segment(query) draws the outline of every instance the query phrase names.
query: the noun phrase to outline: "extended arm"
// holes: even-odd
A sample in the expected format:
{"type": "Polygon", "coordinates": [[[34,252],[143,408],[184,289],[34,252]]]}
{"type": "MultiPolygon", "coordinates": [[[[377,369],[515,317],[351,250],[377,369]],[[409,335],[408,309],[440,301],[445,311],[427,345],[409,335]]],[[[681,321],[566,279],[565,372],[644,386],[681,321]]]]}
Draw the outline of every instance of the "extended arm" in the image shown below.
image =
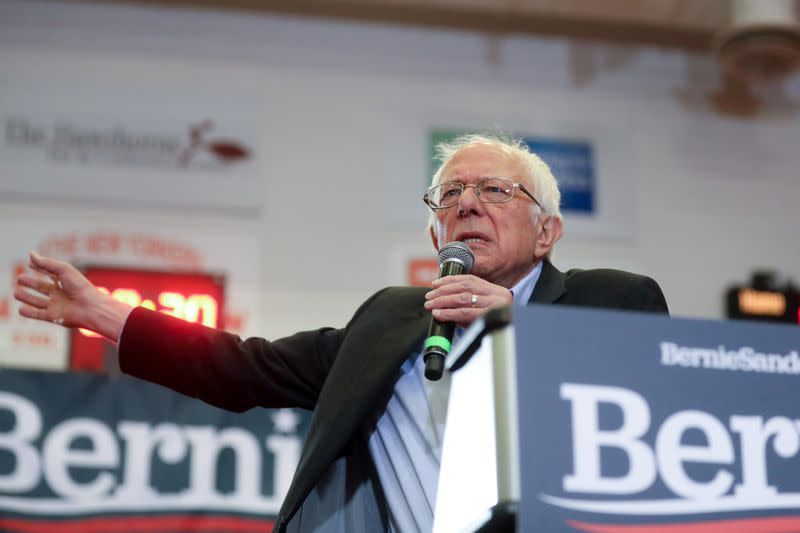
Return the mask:
{"type": "Polygon", "coordinates": [[[133,309],[98,290],[71,264],[31,253],[30,267],[39,274],[24,274],[18,278],[14,294],[21,303],[20,314],[26,317],[53,322],[64,326],[90,329],[114,341],[119,340],[120,366],[126,373],[167,386],[177,391],[229,410],[242,411],[255,406],[313,408],[347,330],[327,328],[304,332],[271,342],[260,338],[241,339],[237,336],[141,308],[133,309]]]}
{"type": "Polygon", "coordinates": [[[344,334],[343,330],[326,328],[300,333],[271,342],[261,338],[242,339],[235,335],[188,322],[160,313],[141,308],[132,310],[123,330],[119,347],[120,367],[124,372],[146,380],[164,385],[184,394],[201,399],[213,405],[234,411],[243,411],[255,406],[270,407],[299,407],[313,409],[344,334]]]}

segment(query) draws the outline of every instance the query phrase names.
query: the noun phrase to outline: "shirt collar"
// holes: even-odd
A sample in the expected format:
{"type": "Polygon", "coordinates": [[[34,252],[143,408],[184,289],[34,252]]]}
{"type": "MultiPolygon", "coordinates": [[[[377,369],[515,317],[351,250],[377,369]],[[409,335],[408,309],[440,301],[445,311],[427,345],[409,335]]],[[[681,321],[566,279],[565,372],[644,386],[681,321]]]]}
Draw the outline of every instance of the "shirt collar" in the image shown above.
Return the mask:
{"type": "Polygon", "coordinates": [[[535,286],[540,276],[542,269],[543,261],[539,261],[533,269],[522,279],[510,289],[513,296],[515,305],[526,305],[530,299],[535,286]]]}

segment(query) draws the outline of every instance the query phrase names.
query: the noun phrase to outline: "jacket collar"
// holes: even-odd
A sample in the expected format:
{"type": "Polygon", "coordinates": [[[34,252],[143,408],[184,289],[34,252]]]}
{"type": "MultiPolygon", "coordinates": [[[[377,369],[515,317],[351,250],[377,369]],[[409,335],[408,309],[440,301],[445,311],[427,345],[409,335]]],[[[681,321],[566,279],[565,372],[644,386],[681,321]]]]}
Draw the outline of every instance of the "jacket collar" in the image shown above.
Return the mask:
{"type": "Polygon", "coordinates": [[[542,271],[528,303],[554,303],[566,293],[566,284],[565,286],[566,275],[553,266],[547,259],[543,259],[543,264],[542,271]]]}

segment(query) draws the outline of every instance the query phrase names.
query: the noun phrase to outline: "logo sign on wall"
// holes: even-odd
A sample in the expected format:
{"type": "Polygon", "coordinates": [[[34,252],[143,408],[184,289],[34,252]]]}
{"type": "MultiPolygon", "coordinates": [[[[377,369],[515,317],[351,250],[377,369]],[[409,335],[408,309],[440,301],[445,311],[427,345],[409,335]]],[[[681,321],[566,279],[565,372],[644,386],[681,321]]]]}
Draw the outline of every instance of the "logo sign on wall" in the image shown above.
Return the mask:
{"type": "Polygon", "coordinates": [[[521,455],[521,531],[670,533],[800,531],[800,348],[800,332],[789,326],[673,319],[624,313],[532,307],[515,312],[518,375],[526,377],[519,385],[521,443],[526,447],[521,455]]]}
{"type": "Polygon", "coordinates": [[[263,201],[262,127],[256,118],[259,100],[253,95],[232,92],[223,96],[194,86],[166,88],[142,82],[141,86],[105,82],[79,84],[71,79],[44,79],[20,75],[19,79],[0,79],[5,89],[0,103],[0,168],[4,177],[0,185],[0,192],[8,197],[26,200],[68,201],[90,205],[115,205],[214,210],[257,213],[263,201]]]}
{"type": "MultiPolygon", "coordinates": [[[[595,171],[593,147],[590,142],[579,140],[524,136],[523,140],[531,151],[539,156],[547,163],[558,180],[561,193],[561,208],[564,213],[591,215],[595,213],[595,171]]],[[[433,177],[441,162],[436,160],[435,148],[437,144],[451,140],[460,135],[473,132],[448,130],[435,130],[430,133],[431,175],[433,177]]]]}
{"type": "Polygon", "coordinates": [[[0,531],[58,533],[67,531],[166,532],[269,531],[293,476],[309,417],[302,411],[256,409],[240,414],[226,412],[158,386],[127,377],[111,378],[90,374],[3,370],[0,374],[0,531]]]}

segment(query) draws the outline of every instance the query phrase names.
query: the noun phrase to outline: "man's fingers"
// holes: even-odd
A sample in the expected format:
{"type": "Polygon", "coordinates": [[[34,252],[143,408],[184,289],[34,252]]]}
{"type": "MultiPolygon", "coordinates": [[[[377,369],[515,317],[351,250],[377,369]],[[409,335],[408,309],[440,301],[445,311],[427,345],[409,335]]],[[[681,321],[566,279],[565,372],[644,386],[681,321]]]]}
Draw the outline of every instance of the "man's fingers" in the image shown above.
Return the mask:
{"type": "Polygon", "coordinates": [[[507,288],[492,284],[474,276],[468,275],[450,276],[437,279],[433,284],[434,289],[425,294],[425,308],[431,310],[436,319],[443,322],[453,322],[463,326],[468,325],[490,308],[510,304],[512,300],[511,293],[507,288]]]}
{"type": "Polygon", "coordinates": [[[50,321],[47,317],[47,313],[46,309],[44,309],[25,304],[22,304],[19,309],[19,314],[24,317],[29,318],[45,321],[50,321]]]}
{"type": "Polygon", "coordinates": [[[55,288],[55,284],[48,279],[43,278],[26,274],[22,274],[17,279],[17,285],[34,290],[44,295],[48,295],[52,293],[53,289],[55,288]]]}
{"type": "Polygon", "coordinates": [[[473,304],[472,302],[473,298],[472,294],[460,292],[455,294],[447,294],[438,296],[425,302],[425,309],[432,309],[457,308],[467,307],[480,308],[488,305],[488,297],[482,297],[478,296],[477,301],[473,304]]]}
{"type": "Polygon", "coordinates": [[[465,275],[463,276],[449,276],[439,280],[448,280],[447,282],[434,285],[435,288],[427,293],[425,297],[428,301],[444,295],[451,295],[460,293],[469,294],[484,294],[487,292],[486,287],[479,287],[474,281],[474,276],[465,275]]]}
{"type": "Polygon", "coordinates": [[[443,278],[439,278],[432,284],[436,291],[439,291],[443,293],[449,293],[461,291],[469,291],[474,290],[477,286],[477,277],[470,275],[454,275],[452,276],[447,276],[443,278]]]}
{"type": "Polygon", "coordinates": [[[433,287],[437,286],[455,283],[470,279],[476,279],[474,275],[468,274],[460,274],[458,275],[453,275],[437,278],[432,282],[433,287]]]}
{"type": "Polygon", "coordinates": [[[53,258],[40,255],[32,250],[29,254],[31,268],[42,272],[56,278],[66,273],[71,268],[72,268],[70,264],[53,258]]]}
{"type": "Polygon", "coordinates": [[[29,262],[29,268],[33,271],[48,277],[54,284],[58,284],[58,276],[43,266],[40,261],[41,259],[41,255],[39,260],[35,261],[33,260],[33,256],[34,252],[31,252],[31,258],[29,262]]]}
{"type": "Polygon", "coordinates": [[[434,317],[441,322],[452,322],[460,324],[469,324],[482,315],[482,309],[474,308],[458,308],[456,309],[434,309],[432,312],[434,317]]]}
{"type": "Polygon", "coordinates": [[[29,266],[34,270],[43,273],[51,273],[48,269],[46,265],[45,257],[40,255],[34,251],[29,251],[29,266]]]}
{"type": "Polygon", "coordinates": [[[89,283],[76,268],[66,262],[40,255],[33,251],[29,253],[30,259],[29,265],[31,269],[47,276],[52,280],[53,285],[68,292],[72,292],[80,288],[82,281],[89,283]]]}
{"type": "Polygon", "coordinates": [[[20,286],[16,286],[14,289],[14,298],[23,303],[36,308],[46,308],[48,305],[49,299],[45,296],[30,291],[20,286]]]}

